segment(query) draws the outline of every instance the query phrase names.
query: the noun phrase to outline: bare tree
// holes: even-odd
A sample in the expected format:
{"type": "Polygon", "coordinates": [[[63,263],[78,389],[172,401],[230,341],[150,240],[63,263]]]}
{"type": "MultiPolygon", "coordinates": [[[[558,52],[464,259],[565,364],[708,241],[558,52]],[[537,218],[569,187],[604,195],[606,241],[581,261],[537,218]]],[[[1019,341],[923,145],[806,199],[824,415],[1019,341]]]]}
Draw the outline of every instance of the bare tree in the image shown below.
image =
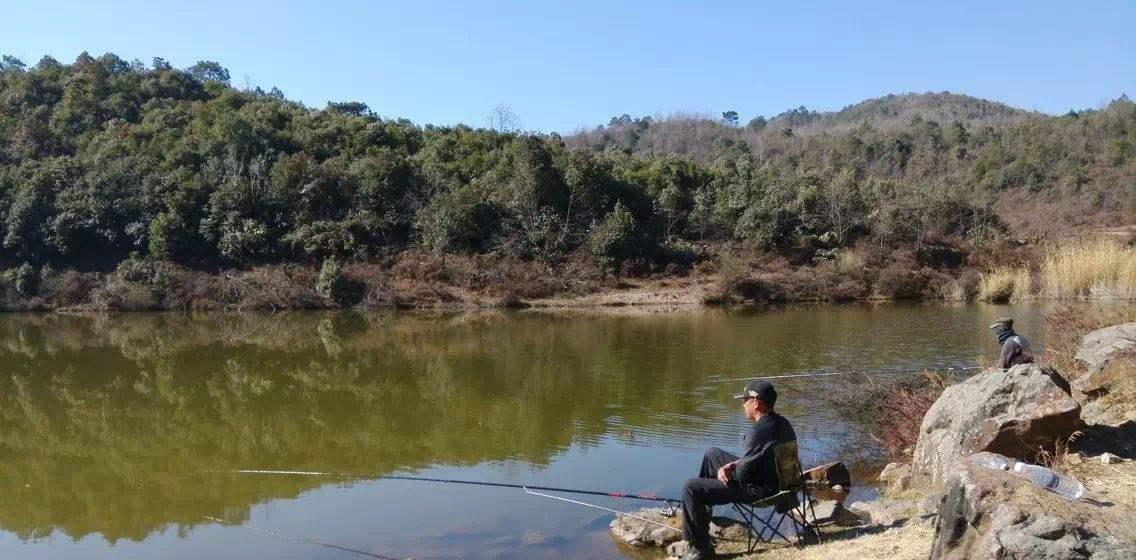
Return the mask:
{"type": "Polygon", "coordinates": [[[497,104],[490,112],[486,119],[488,127],[499,132],[506,133],[519,132],[521,127],[521,122],[519,117],[506,105],[502,104],[497,104]]]}

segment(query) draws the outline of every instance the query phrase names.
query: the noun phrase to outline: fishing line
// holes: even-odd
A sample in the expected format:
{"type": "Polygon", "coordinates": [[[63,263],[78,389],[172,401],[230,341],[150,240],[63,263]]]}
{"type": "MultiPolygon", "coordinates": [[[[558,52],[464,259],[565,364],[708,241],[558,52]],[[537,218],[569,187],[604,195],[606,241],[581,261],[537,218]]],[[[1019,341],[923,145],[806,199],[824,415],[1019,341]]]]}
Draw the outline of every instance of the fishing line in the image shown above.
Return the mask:
{"type": "Polygon", "coordinates": [[[946,372],[979,370],[984,368],[976,366],[969,366],[967,367],[929,368],[897,369],[885,369],[869,371],[860,371],[856,370],[842,371],[835,371],[804,373],[800,373],[772,376],[762,376],[742,378],[730,378],[726,379],[716,378],[712,378],[707,381],[716,383],[721,382],[800,378],[823,377],[874,373],[887,374],[910,373],[917,373],[925,371],[942,371],[946,372]]]}
{"type": "MultiPolygon", "coordinates": [[[[605,511],[621,516],[636,519],[648,523],[666,528],[680,533],[683,531],[676,527],[655,521],[639,516],[613,509],[585,502],[533,491],[526,487],[523,489],[526,494],[552,499],[605,511]]],[[[743,541],[721,537],[713,537],[715,540],[727,542],[743,542],[743,541]]],[[[673,516],[676,511],[672,510],[667,516],[673,516]]]]}
{"type": "Polygon", "coordinates": [[[202,515],[203,518],[223,525],[235,527],[240,527],[266,534],[289,541],[303,543],[348,552],[382,560],[400,560],[398,559],[360,550],[305,538],[292,536],[269,529],[265,529],[246,524],[237,525],[208,515],[202,515]]]}
{"type": "Polygon", "coordinates": [[[681,529],[662,523],[647,519],[643,517],[613,509],[589,503],[571,499],[533,491],[526,487],[522,488],[526,494],[538,496],[566,502],[609,512],[617,515],[631,518],[663,527],[676,531],[681,532],[681,529]]]}
{"type": "Polygon", "coordinates": [[[279,475],[312,476],[396,480],[444,483],[520,489],[530,489],[557,492],[602,496],[612,498],[634,499],[678,504],[681,500],[657,496],[653,494],[641,494],[610,491],[600,491],[506,483],[464,480],[418,477],[395,475],[367,475],[311,471],[288,470],[244,469],[235,470],[213,470],[197,471],[202,473],[225,474],[256,474],[279,475]]]}

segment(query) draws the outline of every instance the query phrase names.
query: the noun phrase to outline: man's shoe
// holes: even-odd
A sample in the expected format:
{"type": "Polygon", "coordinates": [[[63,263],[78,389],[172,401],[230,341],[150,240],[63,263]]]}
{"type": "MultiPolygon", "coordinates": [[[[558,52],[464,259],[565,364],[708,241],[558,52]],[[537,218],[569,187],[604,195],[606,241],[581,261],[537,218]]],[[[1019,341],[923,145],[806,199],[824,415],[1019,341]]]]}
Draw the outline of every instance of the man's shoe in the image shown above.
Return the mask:
{"type": "Polygon", "coordinates": [[[707,552],[692,546],[688,548],[686,553],[681,560],[708,560],[714,557],[713,552],[707,552]]]}

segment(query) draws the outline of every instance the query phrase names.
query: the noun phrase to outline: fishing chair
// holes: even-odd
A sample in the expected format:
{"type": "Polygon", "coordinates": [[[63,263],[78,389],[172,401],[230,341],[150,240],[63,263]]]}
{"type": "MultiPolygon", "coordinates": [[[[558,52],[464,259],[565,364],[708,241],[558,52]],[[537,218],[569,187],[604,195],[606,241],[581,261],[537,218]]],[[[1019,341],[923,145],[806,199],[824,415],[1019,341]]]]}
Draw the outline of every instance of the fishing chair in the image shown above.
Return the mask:
{"type": "Polygon", "coordinates": [[[731,505],[742,518],[742,523],[747,529],[747,553],[753,553],[759,543],[771,543],[779,538],[791,545],[801,547],[810,539],[820,542],[820,534],[811,497],[799,461],[796,441],[777,445],[774,449],[774,453],[779,483],[777,493],[751,502],[736,502],[731,505]],[[792,536],[781,530],[787,518],[791,524],[792,536]]]}

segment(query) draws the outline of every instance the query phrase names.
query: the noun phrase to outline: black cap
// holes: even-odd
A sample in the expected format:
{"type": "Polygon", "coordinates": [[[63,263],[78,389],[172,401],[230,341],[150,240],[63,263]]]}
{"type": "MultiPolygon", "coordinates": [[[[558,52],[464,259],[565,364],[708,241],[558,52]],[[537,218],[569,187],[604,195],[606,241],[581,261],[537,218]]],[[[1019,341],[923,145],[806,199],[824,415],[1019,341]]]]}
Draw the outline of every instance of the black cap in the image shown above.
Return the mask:
{"type": "Polygon", "coordinates": [[[773,386],[768,382],[761,380],[755,380],[749,382],[745,387],[742,394],[733,396],[738,399],[751,398],[757,398],[764,402],[772,408],[777,400],[777,394],[773,386]]]}
{"type": "Polygon", "coordinates": [[[994,323],[988,326],[991,329],[1003,328],[1012,329],[1013,327],[1014,320],[1009,317],[1001,317],[996,319],[994,323]]]}

